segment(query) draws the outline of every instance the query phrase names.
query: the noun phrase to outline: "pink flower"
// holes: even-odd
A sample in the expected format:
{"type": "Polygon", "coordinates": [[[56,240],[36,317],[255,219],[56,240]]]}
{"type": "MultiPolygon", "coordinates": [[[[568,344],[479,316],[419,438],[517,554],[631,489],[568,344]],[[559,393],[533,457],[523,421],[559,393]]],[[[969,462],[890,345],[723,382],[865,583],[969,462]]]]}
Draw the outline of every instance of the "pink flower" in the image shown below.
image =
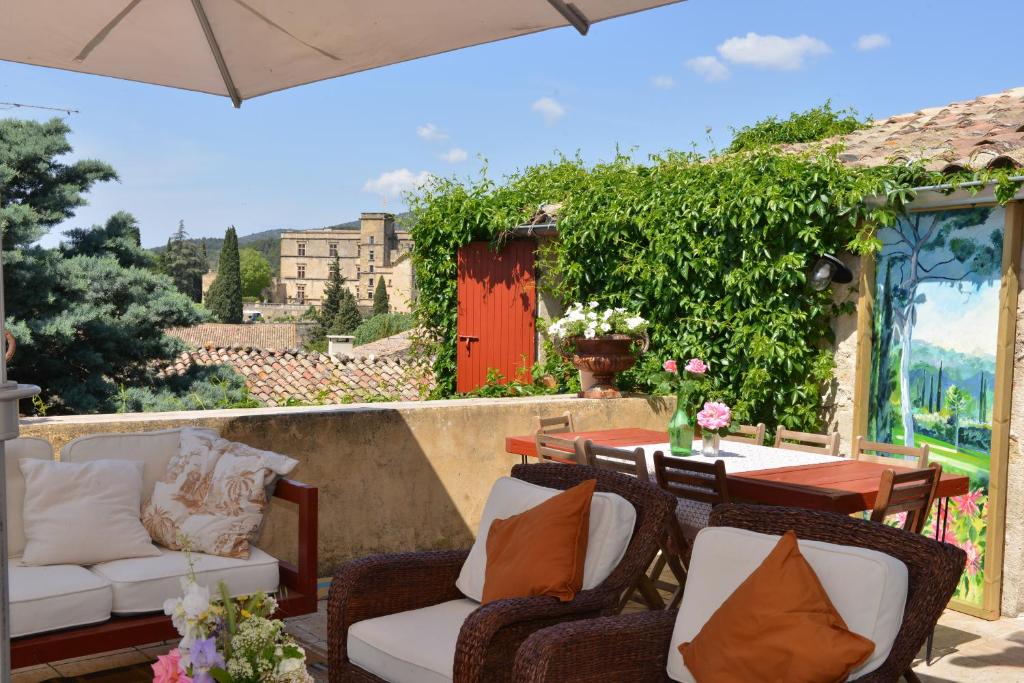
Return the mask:
{"type": "Polygon", "coordinates": [[[981,489],[976,489],[966,494],[953,498],[954,502],[959,512],[966,516],[976,516],[980,510],[978,501],[982,494],[981,489]]]}
{"type": "Polygon", "coordinates": [[[708,367],[701,359],[693,358],[688,361],[684,369],[687,372],[694,375],[703,375],[708,371],[708,367]]]}
{"type": "Polygon", "coordinates": [[[670,373],[678,373],[677,364],[676,360],[671,360],[666,360],[663,364],[663,370],[670,373]]]}
{"type": "Polygon", "coordinates": [[[181,669],[180,654],[178,649],[173,649],[165,655],[158,656],[157,661],[151,666],[154,674],[153,683],[192,683],[192,679],[183,673],[181,669]]]}
{"type": "Polygon", "coordinates": [[[966,564],[966,572],[969,577],[974,577],[981,569],[981,554],[977,546],[971,540],[966,540],[960,547],[964,550],[967,555],[966,564]]]}
{"type": "Polygon", "coordinates": [[[728,427],[731,422],[731,410],[726,404],[718,402],[709,401],[704,404],[703,410],[699,411],[696,416],[697,422],[704,430],[717,431],[728,427]]]}

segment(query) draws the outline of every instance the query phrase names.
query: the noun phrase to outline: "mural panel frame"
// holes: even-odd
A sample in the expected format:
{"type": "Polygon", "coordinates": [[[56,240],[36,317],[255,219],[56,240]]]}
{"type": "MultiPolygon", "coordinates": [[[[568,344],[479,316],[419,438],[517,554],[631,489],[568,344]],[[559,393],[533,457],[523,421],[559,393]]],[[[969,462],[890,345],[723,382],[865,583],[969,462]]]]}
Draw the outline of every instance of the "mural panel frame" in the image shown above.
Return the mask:
{"type": "MultiPolygon", "coordinates": [[[[1004,218],[1003,249],[1001,257],[996,346],[995,383],[993,389],[991,449],[990,453],[988,506],[985,511],[987,538],[984,559],[984,578],[982,602],[979,606],[957,598],[949,604],[952,609],[987,619],[999,619],[1000,613],[1005,527],[1007,474],[1009,459],[1011,396],[1013,380],[1018,298],[1021,290],[1021,250],[1024,243],[1024,202],[1010,202],[1005,207],[1004,218]]],[[[856,368],[854,393],[853,437],[868,435],[874,323],[874,309],[876,301],[876,259],[873,255],[861,257],[858,284],[856,368]]],[[[942,207],[943,211],[995,205],[992,201],[942,207]]],[[[907,213],[933,212],[937,208],[923,206],[907,213]]]]}

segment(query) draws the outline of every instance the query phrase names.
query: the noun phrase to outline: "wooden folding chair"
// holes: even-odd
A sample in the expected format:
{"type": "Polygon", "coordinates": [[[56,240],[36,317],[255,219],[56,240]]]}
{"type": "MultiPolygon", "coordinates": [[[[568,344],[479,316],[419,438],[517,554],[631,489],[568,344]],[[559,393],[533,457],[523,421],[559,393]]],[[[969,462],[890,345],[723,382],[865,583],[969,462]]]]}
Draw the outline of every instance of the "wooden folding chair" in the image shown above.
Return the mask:
{"type": "Polygon", "coordinates": [[[840,436],[837,431],[830,434],[819,434],[790,430],[780,426],[776,432],[774,447],[811,453],[815,453],[835,456],[839,456],[840,442],[840,436]]]}
{"type": "MultiPolygon", "coordinates": [[[[571,412],[567,411],[559,415],[549,416],[537,416],[536,423],[535,434],[555,434],[575,431],[573,418],[571,412]]],[[[527,464],[528,460],[526,455],[522,455],[521,460],[522,464],[527,464]]]]}
{"type": "Polygon", "coordinates": [[[942,471],[941,465],[934,463],[927,467],[897,474],[894,470],[888,469],[883,471],[878,493],[870,518],[872,522],[883,523],[887,517],[901,513],[907,513],[902,529],[918,534],[922,533],[935,498],[942,471]]]}
{"type": "Polygon", "coordinates": [[[535,436],[535,442],[538,458],[537,462],[550,461],[561,462],[570,461],[582,464],[586,461],[582,450],[583,445],[580,436],[572,440],[538,432],[535,436]]]}
{"type": "Polygon", "coordinates": [[[720,437],[725,441],[752,443],[756,445],[763,445],[766,431],[766,426],[763,422],[756,425],[740,425],[737,432],[720,437]]]}
{"type": "MultiPolygon", "coordinates": [[[[652,479],[643,449],[639,447],[631,450],[617,448],[595,444],[590,440],[585,440],[582,447],[583,459],[582,463],[596,468],[620,472],[651,483],[652,479]]],[[[623,609],[636,593],[640,594],[645,604],[651,609],[664,609],[665,603],[657,589],[658,574],[665,567],[663,562],[657,574],[640,574],[632,586],[625,591],[619,606],[619,612],[623,609]]],[[[685,577],[685,573],[675,554],[669,552],[667,537],[660,542],[660,554],[654,563],[656,567],[661,557],[667,557],[670,569],[681,584],[685,577]]],[[[675,522],[674,517],[670,524],[675,522]]]]}
{"type": "Polygon", "coordinates": [[[859,435],[855,441],[855,446],[853,455],[854,459],[869,461],[896,466],[912,467],[919,469],[927,467],[930,452],[928,443],[917,447],[870,441],[859,435]]]}
{"type": "MultiPolygon", "coordinates": [[[[715,506],[730,502],[724,461],[718,460],[712,464],[666,455],[658,450],[653,456],[656,483],[660,487],[677,497],[676,524],[669,524],[669,552],[674,553],[684,572],[688,570],[689,559],[697,532],[707,525],[707,517],[715,506]]],[[[681,580],[670,602],[669,609],[677,608],[682,599],[685,580],[681,580]]],[[[658,576],[668,561],[667,553],[663,553],[663,561],[656,562],[653,574],[658,576]]]]}

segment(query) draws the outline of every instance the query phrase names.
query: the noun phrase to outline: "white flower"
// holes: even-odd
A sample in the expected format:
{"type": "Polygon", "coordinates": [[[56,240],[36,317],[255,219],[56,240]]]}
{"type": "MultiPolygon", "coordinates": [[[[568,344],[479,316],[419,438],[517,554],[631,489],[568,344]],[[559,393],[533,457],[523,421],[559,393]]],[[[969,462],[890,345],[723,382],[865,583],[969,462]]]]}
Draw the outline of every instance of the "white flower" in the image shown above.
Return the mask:
{"type": "Polygon", "coordinates": [[[611,330],[612,329],[610,324],[606,322],[600,326],[601,331],[603,332],[607,332],[611,330]]]}
{"type": "Polygon", "coordinates": [[[604,320],[608,320],[613,314],[613,313],[612,309],[607,309],[603,312],[602,317],[604,320]]]}
{"type": "Polygon", "coordinates": [[[197,619],[210,609],[210,598],[209,589],[204,586],[200,586],[193,582],[187,582],[183,587],[185,592],[182,602],[182,608],[186,617],[193,620],[197,619]]]}
{"type": "Polygon", "coordinates": [[[593,328],[587,327],[584,332],[584,337],[588,339],[593,339],[596,335],[596,330],[593,328]]]}
{"type": "Polygon", "coordinates": [[[550,325],[548,329],[548,333],[554,335],[558,335],[561,331],[560,321],[550,325]]]}
{"type": "Polygon", "coordinates": [[[599,307],[599,303],[595,301],[592,301],[588,303],[590,309],[595,309],[599,307]]]}
{"type": "Polygon", "coordinates": [[[591,320],[597,320],[599,315],[595,312],[590,312],[587,314],[587,318],[591,320]]]}
{"type": "Polygon", "coordinates": [[[635,317],[628,318],[624,321],[626,325],[629,330],[634,330],[647,322],[641,317],[637,316],[635,317]]]}
{"type": "Polygon", "coordinates": [[[616,313],[617,313],[621,314],[626,312],[626,309],[621,307],[618,307],[614,309],[616,313]]]}

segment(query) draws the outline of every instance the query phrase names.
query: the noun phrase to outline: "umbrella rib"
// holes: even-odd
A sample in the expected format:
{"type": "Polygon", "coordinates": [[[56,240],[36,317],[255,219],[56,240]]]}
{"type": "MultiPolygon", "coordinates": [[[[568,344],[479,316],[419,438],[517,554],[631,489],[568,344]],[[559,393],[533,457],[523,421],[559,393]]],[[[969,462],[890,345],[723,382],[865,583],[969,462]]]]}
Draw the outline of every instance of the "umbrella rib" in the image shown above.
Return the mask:
{"type": "Polygon", "coordinates": [[[225,86],[235,108],[239,108],[241,103],[241,97],[234,83],[202,4],[201,0],[191,0],[198,20],[202,28],[211,51],[220,72],[225,86]]]}
{"type": "Polygon", "coordinates": [[[561,0],[547,0],[549,4],[571,24],[580,34],[585,36],[588,32],[590,25],[590,21],[585,15],[574,3],[561,0]]]}
{"type": "Polygon", "coordinates": [[[254,15],[263,22],[275,29],[281,32],[303,45],[334,61],[342,61],[341,58],[305,41],[292,33],[263,14],[258,11],[243,0],[232,0],[237,4],[254,15]]]}
{"type": "Polygon", "coordinates": [[[102,43],[114,28],[116,28],[119,24],[142,0],[132,0],[86,44],[77,56],[74,57],[73,61],[80,63],[85,61],[94,49],[102,43]]]}

